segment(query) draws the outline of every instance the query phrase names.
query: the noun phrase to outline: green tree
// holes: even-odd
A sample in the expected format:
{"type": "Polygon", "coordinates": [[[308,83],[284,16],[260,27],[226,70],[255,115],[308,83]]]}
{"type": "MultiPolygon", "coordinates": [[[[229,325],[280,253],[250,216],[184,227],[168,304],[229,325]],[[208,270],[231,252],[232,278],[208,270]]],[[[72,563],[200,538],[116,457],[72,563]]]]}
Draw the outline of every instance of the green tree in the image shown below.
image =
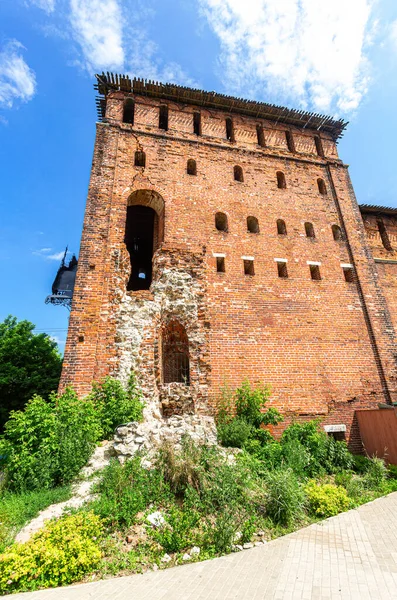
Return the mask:
{"type": "Polygon", "coordinates": [[[61,370],[62,360],[61,356],[57,349],[57,344],[46,334],[33,334],[35,326],[27,320],[18,321],[16,317],[9,315],[0,325],[0,432],[3,427],[11,410],[21,410],[33,395],[37,394],[47,398],[51,392],[57,389],[61,370]]]}

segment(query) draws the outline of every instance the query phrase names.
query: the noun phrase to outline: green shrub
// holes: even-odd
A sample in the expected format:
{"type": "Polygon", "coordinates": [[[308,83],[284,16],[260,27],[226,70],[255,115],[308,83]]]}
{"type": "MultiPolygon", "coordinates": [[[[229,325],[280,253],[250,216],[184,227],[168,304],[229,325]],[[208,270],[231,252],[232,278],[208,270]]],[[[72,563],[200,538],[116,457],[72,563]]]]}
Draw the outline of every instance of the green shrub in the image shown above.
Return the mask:
{"type": "Polygon", "coordinates": [[[353,455],[353,467],[354,471],[360,474],[364,474],[366,473],[368,469],[370,464],[370,460],[368,457],[361,455],[353,455]]]}
{"type": "Polygon", "coordinates": [[[162,474],[165,481],[169,485],[172,492],[179,497],[184,497],[187,488],[191,487],[197,490],[201,490],[205,469],[205,458],[206,448],[195,444],[189,436],[184,436],[181,445],[181,449],[178,453],[172,444],[168,442],[163,443],[158,452],[156,460],[156,466],[162,474]]]}
{"type": "Polygon", "coordinates": [[[103,530],[100,519],[92,513],[84,512],[49,522],[45,528],[37,533],[26,544],[15,544],[0,556],[0,592],[7,593],[15,591],[24,591],[69,584],[79,580],[85,575],[99,566],[101,559],[101,551],[99,545],[103,530]]]}
{"type": "Polygon", "coordinates": [[[127,422],[138,421],[142,421],[143,417],[143,406],[142,395],[137,386],[133,373],[130,378],[127,390],[124,389],[120,381],[107,377],[100,384],[94,383],[92,392],[90,396],[96,409],[101,428],[101,435],[102,439],[106,439],[112,436],[116,427],[127,422]]]}
{"type": "Polygon", "coordinates": [[[39,512],[52,504],[64,501],[70,498],[70,487],[66,486],[59,488],[39,490],[18,494],[7,491],[0,495],[0,552],[3,552],[7,545],[11,544],[15,535],[27,522],[36,517],[39,512]]]}
{"type": "Polygon", "coordinates": [[[371,489],[378,489],[382,487],[386,480],[387,474],[387,468],[385,464],[384,460],[376,457],[369,458],[369,463],[367,471],[364,477],[365,483],[366,486],[371,489]]]}
{"type": "Polygon", "coordinates": [[[271,518],[274,523],[282,525],[289,525],[292,521],[301,517],[304,505],[304,496],[303,491],[295,475],[291,469],[268,472],[265,479],[267,493],[266,502],[266,513],[271,518]]]}
{"type": "Polygon", "coordinates": [[[133,524],[137,513],[145,510],[150,503],[155,503],[169,496],[168,486],[164,482],[161,474],[157,469],[146,470],[141,465],[141,456],[135,456],[122,465],[115,459],[104,469],[102,479],[99,485],[99,498],[91,503],[90,507],[96,514],[100,516],[107,525],[114,528],[127,527],[133,524]]]}
{"type": "Polygon", "coordinates": [[[298,440],[294,441],[288,441],[282,445],[282,451],[283,461],[285,465],[293,470],[295,474],[301,477],[305,477],[306,475],[311,469],[312,458],[309,452],[298,440]]]}
{"type": "Polygon", "coordinates": [[[147,527],[152,538],[159,543],[166,552],[179,552],[188,548],[194,545],[196,541],[197,531],[195,534],[195,530],[200,520],[200,516],[197,512],[190,510],[182,510],[173,505],[165,516],[165,525],[155,529],[147,527]]]}
{"type": "Polygon", "coordinates": [[[343,487],[330,484],[318,484],[314,481],[311,481],[306,485],[305,490],[311,512],[317,516],[324,517],[328,517],[333,516],[348,509],[350,505],[350,501],[346,491],[343,487]]]}
{"type": "Polygon", "coordinates": [[[391,479],[396,479],[397,481],[397,465],[391,464],[389,464],[388,467],[388,477],[391,479]]]}
{"type": "Polygon", "coordinates": [[[231,421],[219,425],[217,430],[219,442],[225,447],[243,448],[251,438],[253,433],[253,427],[243,419],[237,417],[231,421]]]}
{"type": "Polygon", "coordinates": [[[264,413],[265,407],[269,399],[270,392],[267,387],[260,385],[252,389],[248,380],[245,380],[240,387],[235,390],[235,401],[236,415],[244,420],[256,428],[258,428],[263,424],[271,424],[275,425],[283,419],[276,409],[270,408],[264,413]]]}

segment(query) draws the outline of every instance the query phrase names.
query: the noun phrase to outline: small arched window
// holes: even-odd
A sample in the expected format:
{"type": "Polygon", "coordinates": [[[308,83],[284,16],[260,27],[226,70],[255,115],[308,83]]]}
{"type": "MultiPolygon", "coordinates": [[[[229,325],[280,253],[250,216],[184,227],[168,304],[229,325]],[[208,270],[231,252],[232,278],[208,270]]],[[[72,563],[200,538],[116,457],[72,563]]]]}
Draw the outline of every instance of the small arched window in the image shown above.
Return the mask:
{"type": "Polygon", "coordinates": [[[278,188],[283,189],[287,188],[286,187],[286,181],[284,173],[280,171],[277,171],[277,182],[278,188]]]}
{"type": "Polygon", "coordinates": [[[134,163],[136,167],[145,167],[146,163],[146,156],[145,152],[141,151],[136,151],[135,154],[135,163],[134,163]]]}
{"type": "Polygon", "coordinates": [[[322,178],[318,178],[317,180],[318,188],[320,194],[325,195],[327,194],[327,189],[325,183],[325,182],[322,178]]]}
{"type": "Polygon", "coordinates": [[[266,146],[264,131],[263,126],[259,124],[256,126],[257,138],[257,142],[259,146],[264,147],[266,146]]]}
{"type": "Polygon", "coordinates": [[[289,151],[294,153],[296,151],[295,146],[294,138],[292,133],[291,131],[287,131],[285,132],[287,145],[289,151]]]}
{"type": "Polygon", "coordinates": [[[281,219],[278,219],[277,222],[277,231],[278,235],[287,235],[287,230],[285,221],[281,219]]]}
{"type": "Polygon", "coordinates": [[[234,167],[234,180],[239,182],[243,182],[244,180],[242,167],[237,165],[235,166],[234,167]]]}
{"type": "Polygon", "coordinates": [[[315,234],[313,224],[309,222],[305,222],[305,226],[304,224],[305,229],[306,237],[311,238],[315,238],[315,234]]]}
{"type": "Polygon", "coordinates": [[[236,141],[235,140],[234,131],[234,125],[232,119],[229,117],[227,117],[225,122],[226,126],[226,139],[232,142],[236,141]]]}
{"type": "Polygon", "coordinates": [[[322,157],[323,159],[324,155],[324,152],[321,138],[319,136],[315,136],[314,139],[318,156],[322,157]]]}
{"type": "Polygon", "coordinates": [[[228,221],[227,216],[225,213],[221,212],[217,212],[215,216],[215,226],[218,231],[228,232],[228,221]]]}
{"type": "Polygon", "coordinates": [[[177,321],[172,321],[164,328],[162,336],[162,367],[163,383],[183,383],[189,386],[190,382],[189,347],[189,343],[185,328],[177,321]]]}
{"type": "Polygon", "coordinates": [[[342,232],[340,226],[336,224],[333,224],[332,227],[332,231],[334,240],[336,241],[340,241],[342,238],[342,232]]]}
{"type": "Polygon", "coordinates": [[[258,219],[256,217],[252,216],[248,216],[247,219],[247,226],[248,232],[253,233],[258,233],[260,232],[258,219]]]}
{"type": "Polygon", "coordinates": [[[126,123],[133,125],[134,123],[135,101],[131,98],[127,98],[124,103],[123,116],[123,122],[126,123]]]}
{"type": "Polygon", "coordinates": [[[187,162],[187,174],[192,175],[197,175],[197,168],[196,161],[193,159],[189,159],[187,162]]]}

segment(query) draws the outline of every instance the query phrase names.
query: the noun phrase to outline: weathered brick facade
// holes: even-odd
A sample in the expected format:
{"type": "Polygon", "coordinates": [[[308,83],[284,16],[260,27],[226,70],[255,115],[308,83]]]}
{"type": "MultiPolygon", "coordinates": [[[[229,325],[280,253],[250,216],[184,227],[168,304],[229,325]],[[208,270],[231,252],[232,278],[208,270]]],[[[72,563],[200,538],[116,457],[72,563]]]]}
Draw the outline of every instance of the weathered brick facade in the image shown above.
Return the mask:
{"type": "MultiPolygon", "coordinates": [[[[377,250],[372,238],[368,240],[346,166],[340,161],[333,132],[294,125],[271,116],[267,119],[197,105],[160,94],[146,95],[107,89],[105,118],[98,126],[61,386],[72,383],[81,394],[89,392],[92,382],[110,373],[126,382],[132,369],[137,373],[151,409],[161,415],[185,410],[210,413],[222,385],[238,386],[244,378],[272,386],[272,402],[287,419],[322,417],[327,424],[345,423],[350,444],[359,443],[353,415],[356,409],[377,407],[377,403],[396,401],[395,325],[397,321],[397,301],[394,296],[395,278],[390,265],[375,263],[370,249],[377,250]],[[150,289],[127,291],[131,270],[133,241],[127,242],[126,226],[128,207],[144,206],[154,209],[153,277],[150,289]],[[163,373],[188,360],[188,379],[170,383],[163,373]],[[122,122],[126,96],[134,100],[133,124],[122,122]],[[160,105],[168,106],[168,129],[159,128],[160,105]],[[173,338],[178,349],[171,365],[165,366],[170,345],[173,338]],[[201,113],[200,131],[194,134],[194,113],[201,113]],[[232,118],[232,136],[226,128],[226,118],[232,118]]],[[[140,237],[138,224],[131,240],[140,237]]],[[[371,231],[372,215],[365,221],[371,231]]]]}

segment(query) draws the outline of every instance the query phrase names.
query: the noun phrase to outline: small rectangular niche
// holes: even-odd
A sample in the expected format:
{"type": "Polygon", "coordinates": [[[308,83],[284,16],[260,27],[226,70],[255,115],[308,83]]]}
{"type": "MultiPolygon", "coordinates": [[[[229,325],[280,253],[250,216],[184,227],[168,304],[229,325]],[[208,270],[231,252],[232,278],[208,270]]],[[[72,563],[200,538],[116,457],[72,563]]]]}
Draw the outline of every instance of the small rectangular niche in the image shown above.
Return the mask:
{"type": "Polygon", "coordinates": [[[316,262],[306,261],[309,266],[311,277],[312,280],[316,280],[317,281],[321,280],[321,276],[320,269],[321,264],[320,262],[316,262]]]}
{"type": "Polygon", "coordinates": [[[345,281],[349,283],[353,283],[354,281],[354,270],[353,266],[354,265],[341,263],[342,270],[344,275],[345,281]]]}
{"type": "Polygon", "coordinates": [[[217,256],[216,259],[216,268],[218,273],[225,273],[225,257],[223,256],[217,256]]]}
{"type": "Polygon", "coordinates": [[[167,131],[168,129],[168,106],[166,105],[160,105],[159,114],[159,128],[164,130],[167,131]]]}
{"type": "Polygon", "coordinates": [[[201,113],[199,112],[194,112],[193,115],[193,122],[194,134],[199,135],[201,135],[201,113]]]}
{"type": "Polygon", "coordinates": [[[254,258],[252,257],[241,257],[243,258],[244,268],[244,274],[246,275],[253,276],[255,275],[254,266],[254,258]]]}
{"type": "Polygon", "coordinates": [[[123,122],[129,124],[134,125],[134,121],[135,105],[134,99],[130,98],[126,98],[124,103],[123,114],[123,122]]]}
{"type": "Polygon", "coordinates": [[[278,277],[283,278],[288,278],[287,259],[275,259],[275,261],[277,265],[278,273],[278,277]]]}

